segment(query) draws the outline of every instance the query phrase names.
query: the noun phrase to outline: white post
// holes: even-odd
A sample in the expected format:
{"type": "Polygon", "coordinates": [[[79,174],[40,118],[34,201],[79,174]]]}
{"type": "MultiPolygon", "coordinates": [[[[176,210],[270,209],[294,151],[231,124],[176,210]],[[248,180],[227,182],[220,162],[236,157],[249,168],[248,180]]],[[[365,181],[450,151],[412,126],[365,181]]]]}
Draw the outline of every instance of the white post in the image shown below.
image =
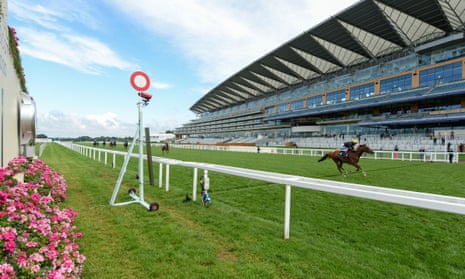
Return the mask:
{"type": "Polygon", "coordinates": [[[163,165],[161,162],[159,165],[159,188],[162,188],[163,174],[163,165]]]}
{"type": "Polygon", "coordinates": [[[139,168],[138,172],[139,178],[139,196],[141,201],[144,201],[144,183],[143,162],[143,118],[142,113],[143,101],[138,103],[139,123],[138,129],[139,133],[138,137],[139,147],[139,155],[138,168],[139,168]]]}
{"type": "Polygon", "coordinates": [[[170,165],[168,164],[166,164],[166,170],[165,185],[165,189],[167,193],[169,190],[169,177],[170,165]]]}
{"type": "Polygon", "coordinates": [[[112,168],[115,168],[116,166],[116,153],[113,153],[112,168]]]}
{"type": "Polygon", "coordinates": [[[197,184],[198,174],[198,169],[196,168],[194,168],[193,183],[193,187],[192,200],[195,201],[196,201],[197,184]]]}
{"type": "Polygon", "coordinates": [[[285,207],[284,226],[284,239],[289,239],[290,231],[290,220],[291,194],[291,185],[286,185],[285,192],[285,207]]]}
{"type": "Polygon", "coordinates": [[[210,186],[208,174],[208,170],[205,169],[204,172],[204,187],[205,191],[208,191],[210,186]]]}

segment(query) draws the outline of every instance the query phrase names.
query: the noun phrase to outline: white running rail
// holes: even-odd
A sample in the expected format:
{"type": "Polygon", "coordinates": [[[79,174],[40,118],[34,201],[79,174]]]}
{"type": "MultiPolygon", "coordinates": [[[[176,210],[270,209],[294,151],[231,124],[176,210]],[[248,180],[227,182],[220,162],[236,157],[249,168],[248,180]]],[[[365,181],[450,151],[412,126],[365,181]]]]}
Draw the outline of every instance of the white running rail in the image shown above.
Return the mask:
{"type": "MultiPolygon", "coordinates": [[[[165,183],[166,191],[169,191],[169,165],[175,165],[194,168],[193,183],[193,201],[196,197],[197,179],[197,170],[200,169],[258,180],[265,181],[272,183],[285,185],[285,205],[284,228],[284,238],[288,240],[290,233],[291,187],[298,187],[306,189],[315,190],[356,197],[422,208],[458,214],[465,215],[465,198],[395,189],[341,182],[270,172],[213,164],[194,162],[189,162],[152,156],[152,161],[160,163],[159,182],[159,187],[162,187],[163,165],[166,165],[166,177],[165,183]]],[[[91,158],[100,160],[102,152],[104,153],[105,163],[108,157],[107,154],[113,154],[113,168],[116,155],[125,156],[126,152],[116,151],[68,143],[61,144],[84,155],[91,158]]],[[[133,153],[131,157],[138,158],[138,154],[133,153]]]]}

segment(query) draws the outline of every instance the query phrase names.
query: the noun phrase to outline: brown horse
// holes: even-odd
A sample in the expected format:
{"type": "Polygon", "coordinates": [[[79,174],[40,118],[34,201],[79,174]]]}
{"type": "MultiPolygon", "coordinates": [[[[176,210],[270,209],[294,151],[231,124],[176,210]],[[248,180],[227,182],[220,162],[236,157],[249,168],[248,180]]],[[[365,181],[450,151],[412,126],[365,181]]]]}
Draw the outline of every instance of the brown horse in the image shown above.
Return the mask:
{"type": "Polygon", "coordinates": [[[342,157],[340,153],[342,152],[338,149],[334,151],[327,153],[317,161],[319,162],[323,161],[329,157],[336,163],[338,169],[343,176],[346,176],[347,173],[342,166],[345,163],[355,166],[357,171],[362,171],[363,175],[366,176],[366,173],[361,167],[358,163],[360,158],[364,152],[371,154],[375,153],[365,144],[360,144],[357,149],[353,151],[349,151],[348,157],[342,157]]]}
{"type": "Polygon", "coordinates": [[[169,146],[168,142],[165,142],[162,146],[162,153],[169,153],[169,146]]]}

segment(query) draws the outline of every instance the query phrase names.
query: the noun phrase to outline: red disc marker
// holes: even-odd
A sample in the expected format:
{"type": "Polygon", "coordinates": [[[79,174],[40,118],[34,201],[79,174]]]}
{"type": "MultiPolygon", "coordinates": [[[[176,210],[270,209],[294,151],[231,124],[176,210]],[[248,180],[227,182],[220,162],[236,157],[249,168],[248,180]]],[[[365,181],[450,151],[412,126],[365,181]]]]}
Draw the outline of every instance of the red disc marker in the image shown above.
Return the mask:
{"type": "Polygon", "coordinates": [[[146,91],[150,86],[150,80],[148,76],[148,75],[141,71],[136,71],[131,75],[130,80],[131,86],[136,90],[140,92],[146,91]]]}

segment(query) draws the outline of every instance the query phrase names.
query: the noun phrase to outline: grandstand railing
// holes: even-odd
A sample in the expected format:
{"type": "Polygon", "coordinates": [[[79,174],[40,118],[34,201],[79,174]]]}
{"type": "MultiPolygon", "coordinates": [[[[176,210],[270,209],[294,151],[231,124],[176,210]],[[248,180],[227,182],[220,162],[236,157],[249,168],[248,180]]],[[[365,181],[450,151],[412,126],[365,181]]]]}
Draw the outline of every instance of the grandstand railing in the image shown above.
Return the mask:
{"type": "MultiPolygon", "coordinates": [[[[317,179],[306,177],[269,172],[228,166],[195,162],[188,162],[152,156],[152,161],[160,163],[159,180],[159,187],[162,188],[163,164],[166,164],[166,192],[169,188],[169,166],[173,165],[193,168],[193,200],[196,200],[198,169],[254,179],[279,184],[285,185],[284,226],[284,239],[288,239],[290,235],[291,188],[295,187],[357,197],[374,200],[429,209],[458,214],[465,215],[465,198],[433,194],[364,185],[317,179]]],[[[129,156],[126,152],[104,149],[69,143],[62,143],[63,145],[88,157],[100,160],[103,152],[105,160],[109,157],[108,154],[113,154],[113,168],[116,155],[129,156]]],[[[131,157],[138,158],[139,154],[132,153],[131,157]]]]}

